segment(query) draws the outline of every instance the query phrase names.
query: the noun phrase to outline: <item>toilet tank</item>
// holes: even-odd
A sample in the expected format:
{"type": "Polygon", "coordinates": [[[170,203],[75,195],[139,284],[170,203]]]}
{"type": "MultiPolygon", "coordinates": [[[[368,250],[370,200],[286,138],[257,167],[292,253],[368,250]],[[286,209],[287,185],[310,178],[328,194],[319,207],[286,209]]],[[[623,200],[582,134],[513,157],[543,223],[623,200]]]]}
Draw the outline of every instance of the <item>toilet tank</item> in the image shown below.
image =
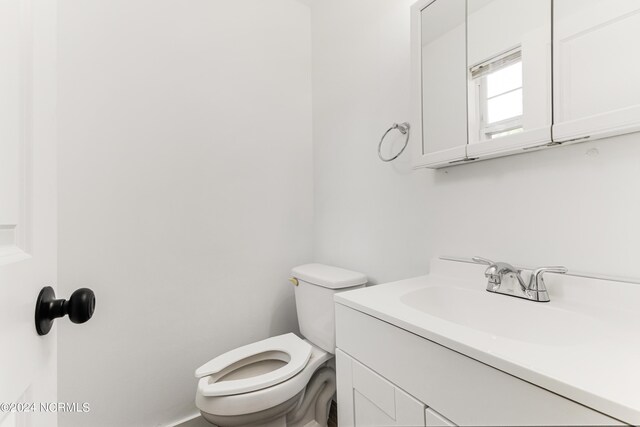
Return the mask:
{"type": "Polygon", "coordinates": [[[358,288],[364,287],[367,281],[366,276],[360,273],[321,264],[306,264],[294,268],[291,273],[293,277],[291,281],[295,284],[295,299],[299,326],[301,334],[308,340],[317,346],[332,354],[335,352],[335,338],[334,295],[337,293],[358,288]]]}

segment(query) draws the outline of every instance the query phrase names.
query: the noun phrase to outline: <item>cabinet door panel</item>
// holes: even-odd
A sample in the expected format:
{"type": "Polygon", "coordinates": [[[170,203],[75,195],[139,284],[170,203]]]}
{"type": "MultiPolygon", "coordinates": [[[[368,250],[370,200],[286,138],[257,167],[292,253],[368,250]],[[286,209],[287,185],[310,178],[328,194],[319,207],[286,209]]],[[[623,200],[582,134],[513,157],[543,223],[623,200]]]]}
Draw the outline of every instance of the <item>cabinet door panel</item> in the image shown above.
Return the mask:
{"type": "Polygon", "coordinates": [[[338,409],[339,425],[344,427],[385,426],[425,426],[425,405],[377,374],[339,350],[336,350],[338,409]]]}
{"type": "Polygon", "coordinates": [[[352,366],[353,386],[354,390],[360,390],[362,394],[366,398],[387,415],[391,419],[395,419],[396,415],[395,388],[392,384],[357,362],[353,362],[352,366]]]}
{"type": "Polygon", "coordinates": [[[355,425],[354,404],[353,382],[352,373],[352,359],[339,349],[336,349],[335,355],[337,387],[338,425],[342,427],[352,427],[355,425]]]}
{"type": "Polygon", "coordinates": [[[450,421],[435,411],[428,407],[425,412],[426,427],[455,427],[455,424],[450,421]]]}
{"type": "Polygon", "coordinates": [[[397,425],[392,417],[373,402],[361,394],[358,390],[354,390],[354,409],[356,424],[356,426],[361,427],[393,426],[397,425]]]}
{"type": "Polygon", "coordinates": [[[635,53],[640,32],[640,2],[633,0],[556,0],[554,4],[554,38],[555,116],[554,139],[558,141],[589,137],[593,139],[640,130],[640,59],[635,53]]]}

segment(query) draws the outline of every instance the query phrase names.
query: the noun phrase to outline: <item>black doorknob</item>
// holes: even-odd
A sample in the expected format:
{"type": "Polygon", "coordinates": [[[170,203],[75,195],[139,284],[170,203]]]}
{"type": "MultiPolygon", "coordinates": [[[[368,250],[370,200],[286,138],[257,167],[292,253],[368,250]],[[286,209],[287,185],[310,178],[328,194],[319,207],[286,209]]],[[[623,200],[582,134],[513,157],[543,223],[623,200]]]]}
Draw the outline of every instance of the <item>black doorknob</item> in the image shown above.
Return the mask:
{"type": "Polygon", "coordinates": [[[35,320],[36,329],[39,335],[46,335],[51,329],[55,319],[69,315],[70,320],[74,323],[79,324],[88,321],[94,313],[96,300],[94,292],[90,289],[84,288],[79,289],[72,293],[68,301],[63,299],[56,299],[54,289],[48,286],[43,288],[40,292],[36,303],[35,320]]]}

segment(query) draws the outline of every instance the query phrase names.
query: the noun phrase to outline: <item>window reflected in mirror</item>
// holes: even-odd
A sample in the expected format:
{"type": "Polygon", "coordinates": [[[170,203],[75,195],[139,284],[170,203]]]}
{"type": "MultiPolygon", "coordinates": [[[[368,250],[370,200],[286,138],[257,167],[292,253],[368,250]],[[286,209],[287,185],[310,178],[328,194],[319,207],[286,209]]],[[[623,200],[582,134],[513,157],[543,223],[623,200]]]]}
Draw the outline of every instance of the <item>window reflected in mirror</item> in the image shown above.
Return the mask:
{"type": "Polygon", "coordinates": [[[472,81],[476,94],[473,98],[478,104],[475,109],[478,113],[479,131],[482,139],[492,139],[520,132],[523,130],[523,98],[521,49],[517,49],[489,60],[481,64],[471,67],[470,72],[472,81]]]}
{"type": "Polygon", "coordinates": [[[471,143],[498,139],[550,127],[551,123],[550,20],[551,2],[547,0],[538,1],[524,0],[468,0],[467,14],[468,36],[467,58],[469,141],[471,143]]]}

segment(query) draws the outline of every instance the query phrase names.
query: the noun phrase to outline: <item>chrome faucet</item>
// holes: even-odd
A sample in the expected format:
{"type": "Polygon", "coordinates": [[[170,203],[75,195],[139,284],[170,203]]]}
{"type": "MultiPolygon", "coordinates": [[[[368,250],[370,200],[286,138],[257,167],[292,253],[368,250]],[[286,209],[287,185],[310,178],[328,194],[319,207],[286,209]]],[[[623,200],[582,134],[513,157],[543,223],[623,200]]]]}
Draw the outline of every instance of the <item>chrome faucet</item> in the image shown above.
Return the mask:
{"type": "Polygon", "coordinates": [[[489,265],[484,274],[488,278],[487,291],[490,292],[512,296],[538,302],[549,302],[550,300],[543,277],[544,273],[548,272],[564,274],[568,271],[565,267],[558,266],[550,267],[541,267],[527,273],[520,269],[518,269],[507,263],[501,262],[496,262],[480,257],[473,257],[473,261],[480,264],[489,265]],[[523,273],[529,275],[527,285],[523,277],[523,273]]]}

